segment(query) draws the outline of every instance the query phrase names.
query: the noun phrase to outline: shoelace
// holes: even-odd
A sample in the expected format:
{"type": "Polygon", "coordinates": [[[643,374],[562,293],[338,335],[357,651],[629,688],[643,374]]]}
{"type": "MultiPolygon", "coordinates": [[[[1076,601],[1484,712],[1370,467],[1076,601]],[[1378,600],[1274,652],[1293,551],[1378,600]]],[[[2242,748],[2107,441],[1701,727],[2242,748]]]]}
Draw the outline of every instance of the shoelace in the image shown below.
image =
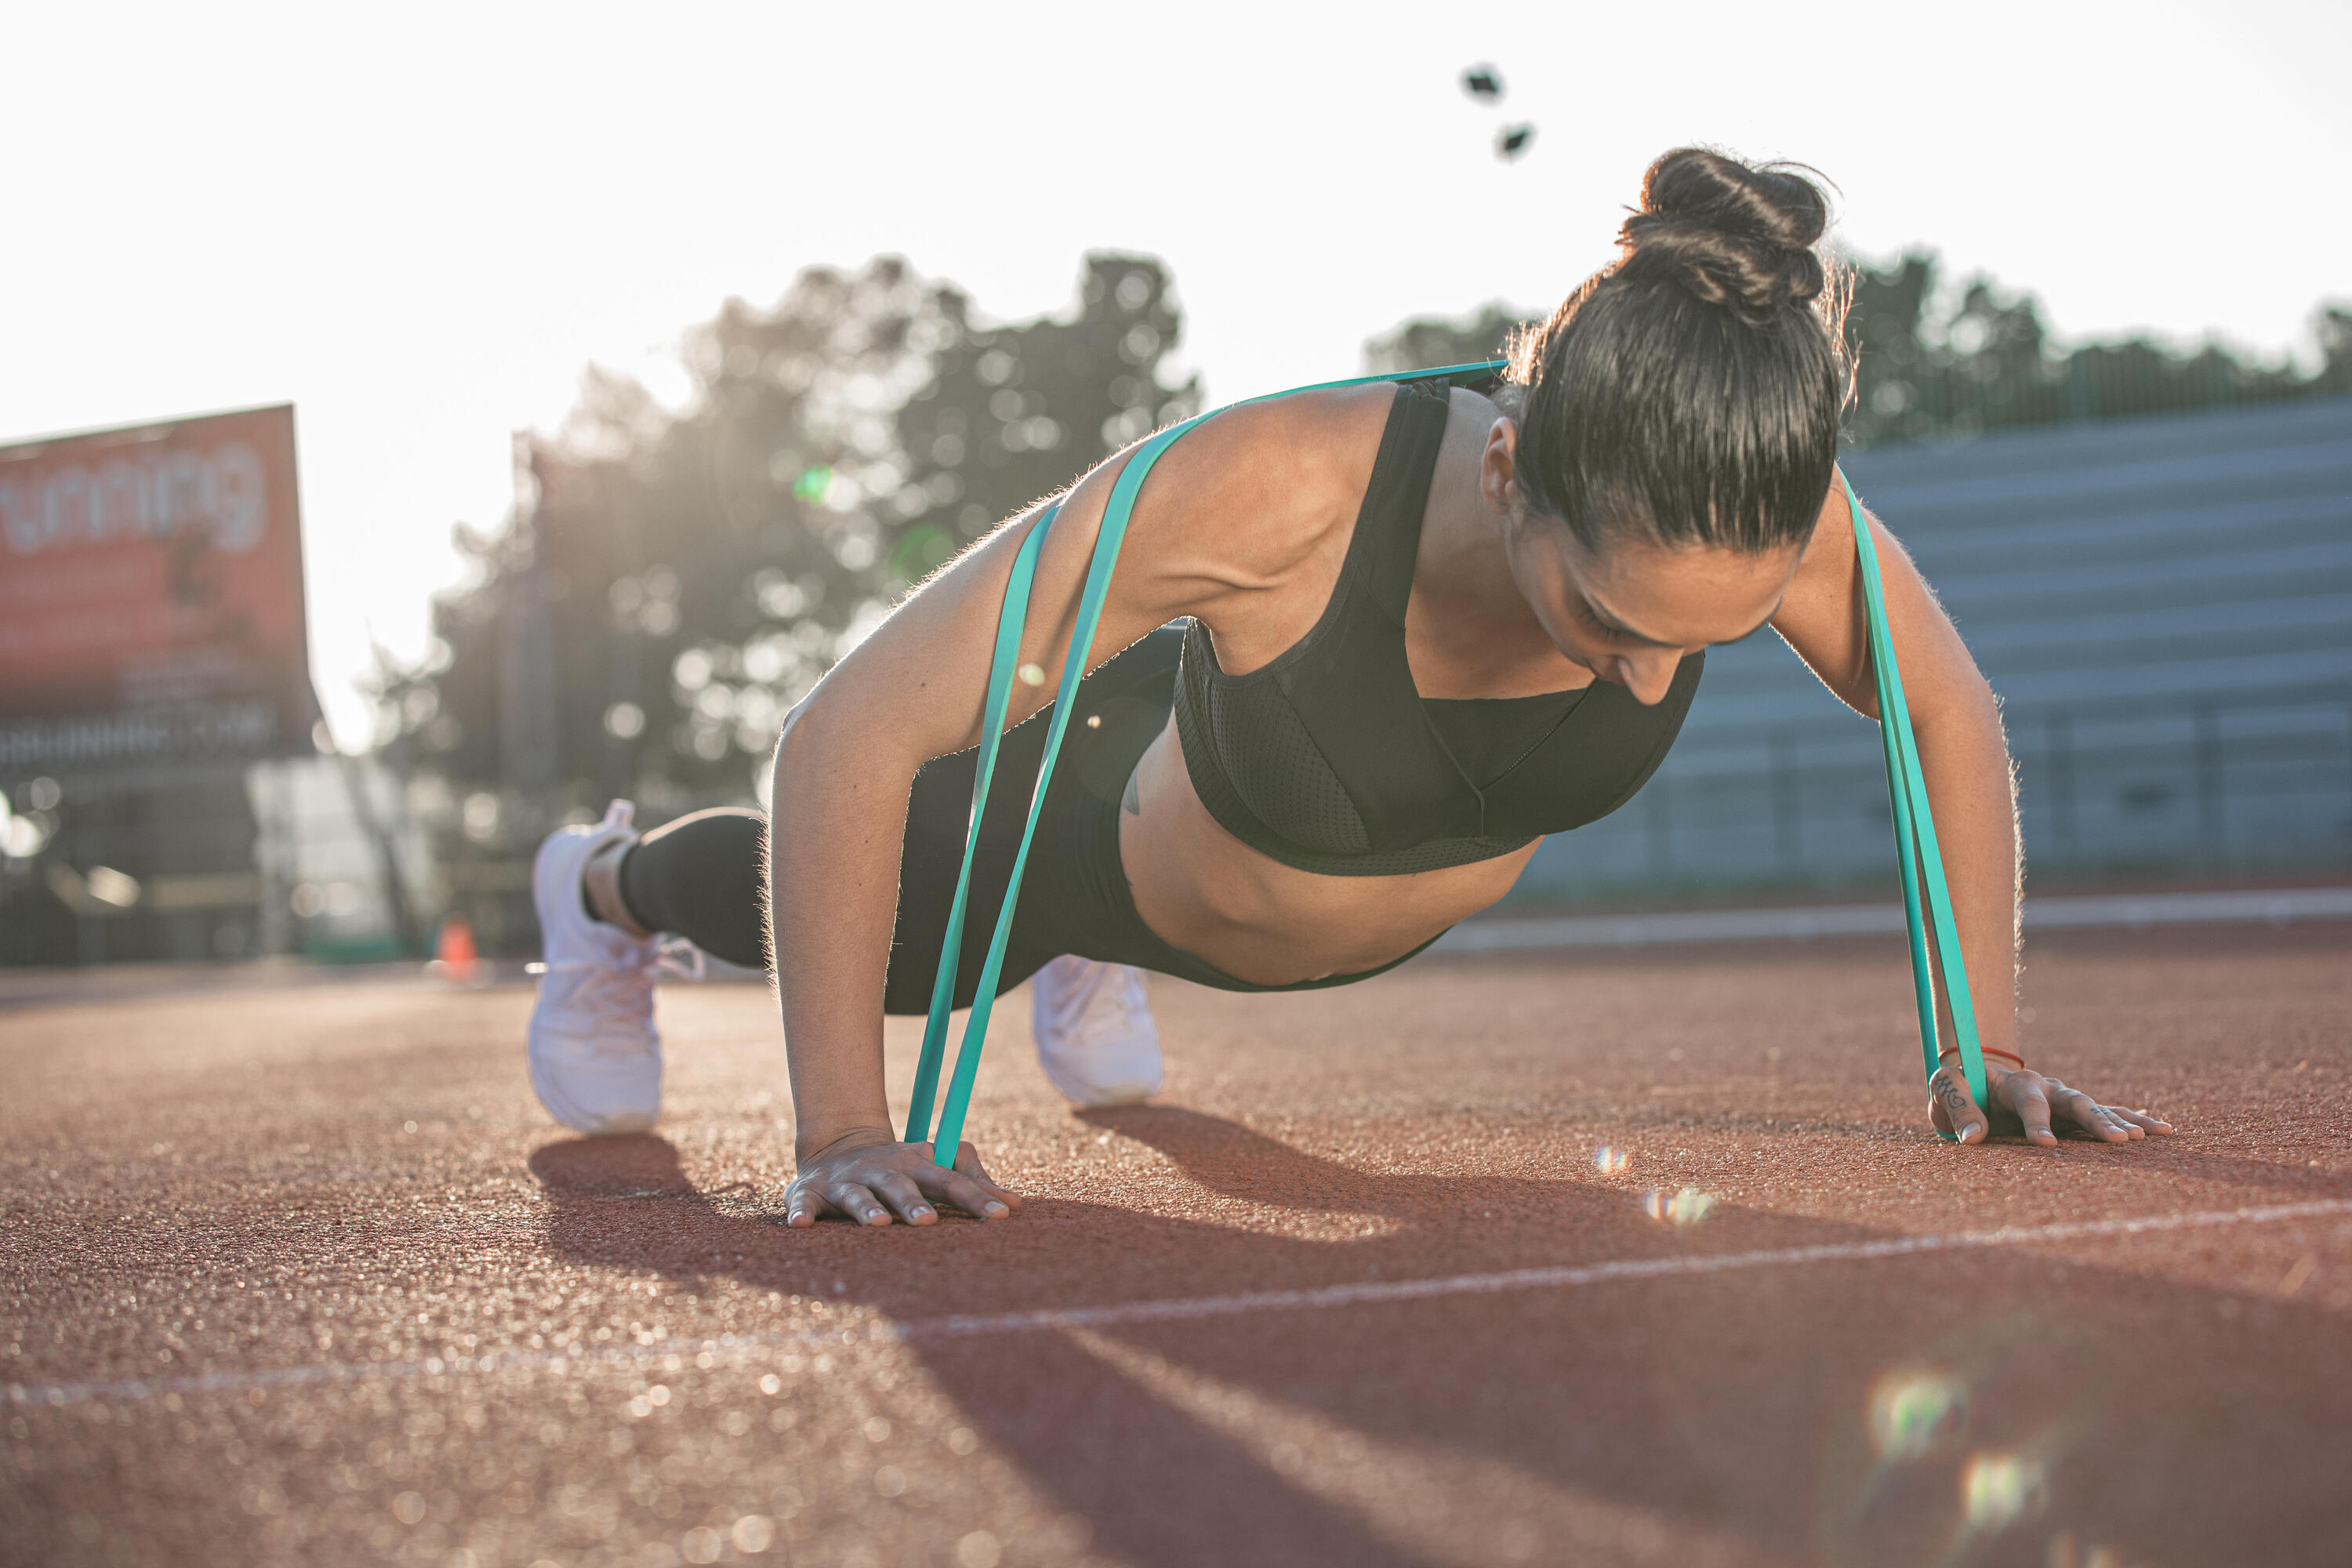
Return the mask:
{"type": "Polygon", "coordinates": [[[708,977],[705,953],[688,939],[677,936],[665,936],[658,940],[652,955],[652,967],[693,983],[701,983],[708,977]]]}
{"type": "Polygon", "coordinates": [[[569,973],[583,976],[583,988],[592,993],[604,991],[615,981],[625,981],[633,990],[639,984],[650,984],[656,974],[667,973],[696,984],[708,978],[705,953],[687,938],[667,935],[640,949],[635,957],[617,961],[604,959],[529,966],[539,973],[569,973]]]}

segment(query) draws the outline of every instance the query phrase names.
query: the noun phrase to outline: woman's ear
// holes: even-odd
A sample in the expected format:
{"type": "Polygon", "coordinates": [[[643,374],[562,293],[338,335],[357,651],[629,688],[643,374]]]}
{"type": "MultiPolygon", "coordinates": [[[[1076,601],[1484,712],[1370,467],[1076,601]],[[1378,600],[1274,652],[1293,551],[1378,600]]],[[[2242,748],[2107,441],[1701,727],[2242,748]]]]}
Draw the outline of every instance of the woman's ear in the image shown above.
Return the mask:
{"type": "Polygon", "coordinates": [[[1490,426],[1481,455],[1479,483],[1483,499],[1501,516],[1511,517],[1524,505],[1524,497],[1517,477],[1517,423],[1507,416],[1498,416],[1490,426]]]}

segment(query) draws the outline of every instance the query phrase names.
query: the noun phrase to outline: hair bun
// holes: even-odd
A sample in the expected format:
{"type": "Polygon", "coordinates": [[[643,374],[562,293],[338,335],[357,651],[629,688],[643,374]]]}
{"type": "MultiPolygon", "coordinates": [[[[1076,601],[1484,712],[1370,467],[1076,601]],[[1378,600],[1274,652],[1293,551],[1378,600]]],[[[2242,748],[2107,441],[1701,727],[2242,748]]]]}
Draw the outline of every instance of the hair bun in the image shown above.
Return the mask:
{"type": "Polygon", "coordinates": [[[1661,156],[1644,174],[1642,209],[1627,219],[1618,236],[1624,252],[1612,275],[1628,282],[1672,281],[1704,301],[1730,308],[1750,324],[1763,325],[1790,305],[1803,307],[1826,290],[1829,274],[1812,247],[1827,228],[1828,204],[1818,185],[1788,165],[1752,166],[1705,148],[1683,148],[1661,156]]]}

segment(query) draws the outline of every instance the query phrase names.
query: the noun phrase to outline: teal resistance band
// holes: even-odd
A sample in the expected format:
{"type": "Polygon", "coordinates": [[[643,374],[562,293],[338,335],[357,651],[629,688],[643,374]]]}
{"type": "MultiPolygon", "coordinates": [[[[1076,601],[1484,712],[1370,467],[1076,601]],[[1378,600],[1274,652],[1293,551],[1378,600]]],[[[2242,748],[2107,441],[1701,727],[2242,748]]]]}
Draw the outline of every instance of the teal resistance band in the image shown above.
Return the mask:
{"type": "MultiPolygon", "coordinates": [[[[1090,562],[1028,815],[981,973],[936,1132],[930,1127],[961,948],[971,868],[1004,726],[1036,563],[1060,503],[1042,512],[1016,552],[1003,597],[986,691],[966,850],[950,906],[904,1137],[908,1142],[933,1138],[935,1163],[951,1166],[968,1110],[1028,855],[1136,499],[1153,465],[1178,438],[1222,409],[1199,415],[1150,438],[1129,457],[1113,488],[1090,562]]],[[[1979,1105],[1987,1100],[1976,1026],[1923,781],[1888,634],[1874,548],[1849,484],[1869,622],[1927,1071],[1937,1068],[1937,1019],[1917,867],[1927,867],[1927,892],[1968,1081],[1979,1105]]],[[[1310,391],[1391,381],[1492,374],[1501,361],[1399,374],[1356,377],[1292,390],[1310,391]]]]}
{"type": "Polygon", "coordinates": [[[1956,1040],[1969,1089],[1979,1108],[1989,1108],[1989,1097],[1970,989],[1954,920],[1932,816],[1885,612],[1882,579],[1869,521],[1850,483],[1840,469],[1839,479],[1848,499],[1867,615],[1869,640],[1896,840],[1926,1072],[1931,1079],[1939,1064],[1937,1011],[1927,943],[1932,935],[1954,1021],[1956,1040]],[[1927,912],[1923,919],[1922,872],[1927,912]]]}
{"type": "MultiPolygon", "coordinates": [[[[952,899],[904,1137],[909,1142],[934,1137],[936,1163],[950,1167],[959,1143],[993,1003],[1025,865],[1058,752],[1083,679],[1118,552],[1140,488],[1155,463],[1177,439],[1223,408],[1194,416],[1152,437],[1129,457],[1109,497],[1092,556],[1030,806],[934,1136],[929,1125],[960,959],[971,872],[1003,728],[1036,562],[1059,503],[1041,513],[1016,554],[1004,595],[986,695],[966,853],[952,899]]],[[[1398,374],[1356,377],[1292,390],[1311,391],[1391,381],[1490,374],[1504,367],[1500,361],[1398,374]]]]}

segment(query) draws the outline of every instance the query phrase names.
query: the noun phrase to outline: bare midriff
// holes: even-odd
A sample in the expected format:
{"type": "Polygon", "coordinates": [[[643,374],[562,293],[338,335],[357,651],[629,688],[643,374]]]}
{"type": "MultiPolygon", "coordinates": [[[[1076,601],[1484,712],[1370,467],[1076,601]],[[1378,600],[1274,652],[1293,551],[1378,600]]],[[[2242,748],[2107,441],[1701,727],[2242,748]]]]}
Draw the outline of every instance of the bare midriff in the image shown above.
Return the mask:
{"type": "Polygon", "coordinates": [[[1238,979],[1260,985],[1283,985],[1377,968],[1407,954],[1460,920],[1494,903],[1509,890],[1536,846],[1496,858],[1409,875],[1345,877],[1307,872],[1269,858],[1232,835],[1212,816],[1192,787],[1172,719],[1137,764],[1131,798],[1139,809],[1121,814],[1120,857],[1139,917],[1161,939],[1238,979]]]}

